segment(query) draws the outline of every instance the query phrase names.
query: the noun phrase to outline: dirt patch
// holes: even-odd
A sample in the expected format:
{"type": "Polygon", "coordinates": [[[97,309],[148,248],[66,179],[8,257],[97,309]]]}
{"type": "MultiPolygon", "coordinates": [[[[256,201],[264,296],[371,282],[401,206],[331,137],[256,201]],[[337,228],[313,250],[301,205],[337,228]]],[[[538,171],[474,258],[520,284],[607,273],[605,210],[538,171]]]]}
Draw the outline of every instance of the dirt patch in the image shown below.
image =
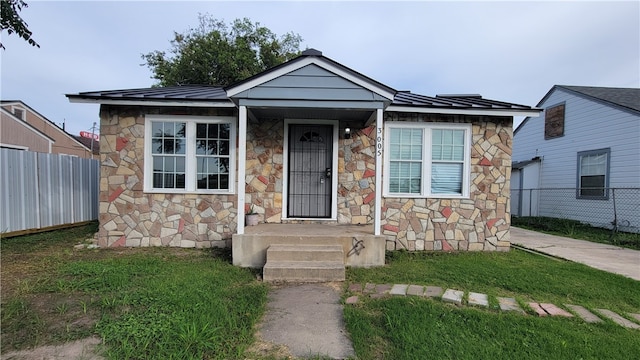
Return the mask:
{"type": "Polygon", "coordinates": [[[32,349],[7,353],[0,356],[1,360],[39,360],[43,359],[52,360],[101,360],[106,359],[99,354],[98,346],[102,341],[94,336],[89,338],[83,339],[60,345],[54,345],[43,346],[32,349]]]}

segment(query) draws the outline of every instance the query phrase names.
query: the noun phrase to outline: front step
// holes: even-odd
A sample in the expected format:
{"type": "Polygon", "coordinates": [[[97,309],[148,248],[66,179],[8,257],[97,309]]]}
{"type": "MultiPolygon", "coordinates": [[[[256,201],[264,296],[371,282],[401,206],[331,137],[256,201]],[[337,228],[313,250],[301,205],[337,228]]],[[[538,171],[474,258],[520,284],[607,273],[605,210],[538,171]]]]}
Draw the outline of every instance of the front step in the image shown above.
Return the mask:
{"type": "Polygon", "coordinates": [[[267,250],[267,260],[263,270],[263,275],[264,281],[320,282],[335,281],[345,281],[344,251],[340,245],[283,245],[273,244],[267,250]]]}

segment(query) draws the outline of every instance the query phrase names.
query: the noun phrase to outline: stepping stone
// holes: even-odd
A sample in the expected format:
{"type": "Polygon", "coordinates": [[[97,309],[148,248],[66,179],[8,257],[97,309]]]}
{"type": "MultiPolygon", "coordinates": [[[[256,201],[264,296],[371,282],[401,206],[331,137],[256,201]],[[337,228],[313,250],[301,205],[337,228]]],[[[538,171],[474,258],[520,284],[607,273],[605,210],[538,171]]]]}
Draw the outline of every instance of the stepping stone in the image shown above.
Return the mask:
{"type": "Polygon", "coordinates": [[[497,297],[501,311],[514,311],[522,313],[524,313],[524,312],[518,304],[514,298],[511,298],[497,297]]]}
{"type": "Polygon", "coordinates": [[[572,317],[574,316],[570,313],[560,308],[553,304],[549,303],[541,303],[539,304],[549,315],[554,316],[572,317]]]}
{"type": "Polygon", "coordinates": [[[487,307],[489,306],[488,297],[488,295],[480,293],[470,292],[469,291],[468,298],[468,305],[487,307]]]}
{"type": "Polygon", "coordinates": [[[419,296],[424,296],[424,288],[423,286],[413,285],[409,285],[406,295],[419,296]]]}
{"type": "Polygon", "coordinates": [[[624,327],[635,329],[640,329],[640,325],[637,324],[619,315],[618,314],[607,309],[596,309],[600,314],[608,318],[618,324],[624,327]]]}
{"type": "Polygon", "coordinates": [[[362,285],[358,283],[354,284],[350,284],[348,290],[351,292],[362,292],[362,285]]]}
{"type": "Polygon", "coordinates": [[[462,299],[464,295],[464,292],[459,290],[447,289],[442,297],[442,301],[456,304],[457,305],[461,305],[462,303],[462,299]]]}
{"type": "Polygon", "coordinates": [[[640,314],[629,313],[628,315],[629,315],[637,321],[640,322],[640,314]]]}
{"type": "Polygon", "coordinates": [[[564,304],[565,306],[574,312],[587,323],[598,323],[603,321],[585,308],[581,306],[578,305],[564,304]]]}
{"type": "Polygon", "coordinates": [[[537,315],[541,317],[544,317],[549,315],[540,305],[539,303],[532,302],[528,303],[528,304],[537,315]]]}
{"type": "Polygon", "coordinates": [[[379,284],[381,285],[376,285],[375,290],[376,293],[381,294],[388,294],[391,289],[392,289],[392,285],[390,284],[379,284]]]}
{"type": "Polygon", "coordinates": [[[366,293],[374,293],[376,288],[376,285],[371,283],[366,283],[363,292],[366,293]]]}
{"type": "Polygon", "coordinates": [[[345,301],[346,304],[355,304],[359,302],[359,297],[357,296],[352,296],[348,298],[345,301]]]}
{"type": "Polygon", "coordinates": [[[399,296],[406,296],[408,287],[410,285],[402,284],[394,284],[389,293],[390,295],[399,296]]]}
{"type": "Polygon", "coordinates": [[[433,286],[427,286],[425,290],[424,296],[425,296],[433,298],[437,298],[442,297],[444,291],[441,287],[433,286]]]}

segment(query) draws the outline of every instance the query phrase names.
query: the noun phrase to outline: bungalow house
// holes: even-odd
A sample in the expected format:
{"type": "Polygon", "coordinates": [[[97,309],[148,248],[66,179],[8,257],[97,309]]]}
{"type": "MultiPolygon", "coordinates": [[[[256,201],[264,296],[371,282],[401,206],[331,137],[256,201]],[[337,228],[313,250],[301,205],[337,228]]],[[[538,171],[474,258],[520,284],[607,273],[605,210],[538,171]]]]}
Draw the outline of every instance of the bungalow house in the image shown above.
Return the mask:
{"type": "Polygon", "coordinates": [[[343,236],[345,263],[352,266],[384,265],[384,249],[433,250],[505,251],[509,249],[509,205],[513,116],[537,116],[538,108],[486,99],[478,95],[440,95],[433,97],[397,91],[324,56],[312,48],[294,59],[228,87],[192,86],[85,92],[67,95],[71,102],[101,103],[100,246],[143,246],[222,247],[232,245],[235,265],[263,267],[267,248],[290,237],[290,243],[323,242],[318,238],[304,238],[307,234],[343,236]],[[246,228],[244,213],[250,209],[257,211],[263,224],[246,228]]]}
{"type": "Polygon", "coordinates": [[[554,85],[543,97],[537,106],[545,110],[539,119],[526,118],[514,132],[512,191],[512,214],[519,216],[541,216],[575,220],[599,227],[610,228],[615,224],[619,230],[640,233],[640,88],[622,88],[554,85]]]}

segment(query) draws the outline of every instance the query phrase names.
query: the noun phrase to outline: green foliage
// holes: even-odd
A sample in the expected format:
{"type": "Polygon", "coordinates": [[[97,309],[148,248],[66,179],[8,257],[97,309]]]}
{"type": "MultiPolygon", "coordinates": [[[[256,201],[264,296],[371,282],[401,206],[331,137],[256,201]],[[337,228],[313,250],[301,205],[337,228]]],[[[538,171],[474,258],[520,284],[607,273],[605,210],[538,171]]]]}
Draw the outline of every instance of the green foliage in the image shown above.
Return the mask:
{"type": "Polygon", "coordinates": [[[206,14],[199,14],[199,26],[182,33],[174,32],[174,39],[170,41],[171,47],[168,53],[157,50],[141,56],[153,73],[153,78],[157,79],[159,86],[198,84],[226,86],[244,79],[289,60],[300,54],[299,47],[302,40],[300,35],[289,32],[279,37],[270,30],[257,22],[253,23],[247,18],[235,20],[229,25],[206,14]]]}
{"type": "MultiPolygon", "coordinates": [[[[22,0],[0,0],[0,10],[1,14],[0,19],[0,26],[2,30],[7,30],[8,35],[15,33],[33,46],[39,47],[41,46],[32,39],[32,33],[28,28],[28,24],[20,17],[19,13],[23,8],[27,8],[29,6],[22,0]]],[[[5,49],[4,45],[0,41],[0,48],[5,49]]]]}
{"type": "Polygon", "coordinates": [[[546,217],[512,217],[512,225],[523,228],[572,238],[601,243],[610,244],[640,250],[640,233],[635,233],[615,232],[609,229],[595,227],[575,220],[546,217]]]}

